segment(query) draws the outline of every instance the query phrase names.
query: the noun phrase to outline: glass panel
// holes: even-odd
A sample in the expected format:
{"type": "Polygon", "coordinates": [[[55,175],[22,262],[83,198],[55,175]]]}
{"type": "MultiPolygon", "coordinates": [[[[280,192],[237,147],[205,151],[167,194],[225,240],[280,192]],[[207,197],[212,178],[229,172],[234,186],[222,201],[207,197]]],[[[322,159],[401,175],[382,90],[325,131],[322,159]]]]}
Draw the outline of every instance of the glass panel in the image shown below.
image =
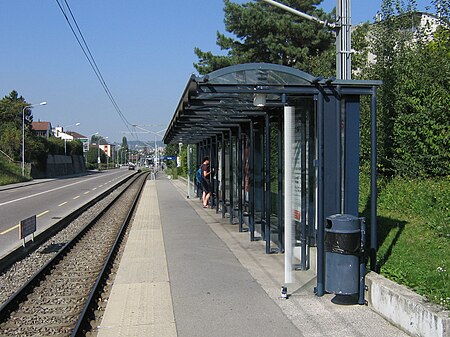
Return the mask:
{"type": "Polygon", "coordinates": [[[210,79],[208,83],[215,84],[228,84],[241,85],[245,84],[250,85],[260,84],[263,85],[310,85],[310,82],[305,79],[289,73],[267,69],[247,69],[249,70],[244,70],[232,72],[210,79]]]}
{"type": "Polygon", "coordinates": [[[315,202],[314,198],[316,185],[314,161],[315,157],[315,143],[316,145],[314,102],[312,98],[297,98],[293,101],[289,103],[295,107],[294,125],[295,124],[292,154],[292,208],[295,227],[294,233],[295,237],[295,244],[298,248],[294,255],[301,259],[301,269],[305,269],[309,268],[309,254],[308,249],[311,244],[315,242],[315,202]]]}

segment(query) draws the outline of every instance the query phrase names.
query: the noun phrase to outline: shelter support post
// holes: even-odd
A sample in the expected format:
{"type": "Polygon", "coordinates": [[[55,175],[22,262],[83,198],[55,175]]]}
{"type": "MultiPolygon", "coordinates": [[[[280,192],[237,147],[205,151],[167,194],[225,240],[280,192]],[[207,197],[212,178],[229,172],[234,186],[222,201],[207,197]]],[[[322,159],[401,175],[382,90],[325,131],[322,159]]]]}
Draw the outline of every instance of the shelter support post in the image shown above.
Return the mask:
{"type": "Polygon", "coordinates": [[[187,147],[187,176],[188,180],[187,187],[187,198],[190,199],[191,195],[190,191],[191,189],[191,179],[192,173],[191,175],[192,167],[192,161],[191,163],[192,158],[191,153],[192,155],[192,149],[190,144],[188,144],[187,147]]]}
{"type": "Polygon", "coordinates": [[[242,127],[239,123],[238,129],[237,150],[237,176],[238,182],[237,186],[238,198],[238,214],[239,228],[239,232],[243,232],[243,196],[242,198],[243,190],[243,177],[242,173],[243,161],[243,150],[242,131],[242,127]]]}
{"type": "Polygon", "coordinates": [[[225,134],[226,133],[222,132],[221,154],[221,177],[222,207],[222,218],[225,218],[226,206],[226,194],[225,187],[226,189],[225,174],[225,147],[226,145],[225,134]]]}
{"type": "Polygon", "coordinates": [[[232,129],[230,129],[229,132],[229,208],[230,224],[233,224],[234,218],[234,200],[233,196],[234,192],[234,184],[233,157],[233,136],[232,129]]]}
{"type": "Polygon", "coordinates": [[[293,283],[293,252],[294,246],[293,241],[294,235],[294,223],[292,217],[292,153],[294,130],[294,123],[295,107],[285,106],[284,109],[284,182],[284,245],[285,255],[284,253],[285,261],[285,284],[293,283]]]}
{"type": "Polygon", "coordinates": [[[271,191],[271,178],[270,180],[271,173],[271,169],[270,165],[271,161],[270,140],[270,118],[267,113],[265,116],[265,166],[264,164],[265,170],[264,174],[265,180],[264,188],[265,198],[265,203],[264,207],[265,215],[265,237],[266,245],[265,243],[266,250],[266,254],[271,254],[271,191]]]}
{"type": "Polygon", "coordinates": [[[359,96],[347,96],[345,100],[345,114],[344,159],[343,181],[342,183],[344,192],[343,213],[352,215],[358,217],[359,215],[358,209],[359,197],[359,176],[360,142],[359,136],[360,124],[360,105],[359,96]]]}
{"type": "Polygon", "coordinates": [[[253,241],[255,240],[255,207],[254,203],[255,189],[254,182],[255,184],[254,173],[254,145],[255,139],[254,124],[253,119],[250,123],[249,138],[249,218],[250,236],[250,240],[253,241]]]}
{"type": "Polygon", "coordinates": [[[372,271],[376,271],[377,257],[377,240],[378,242],[377,233],[377,125],[376,102],[376,88],[374,85],[372,88],[371,105],[371,195],[370,199],[371,207],[371,212],[370,219],[371,217],[370,228],[370,267],[372,271]]]}
{"type": "Polygon", "coordinates": [[[219,137],[217,134],[215,137],[214,154],[215,152],[214,161],[214,186],[213,184],[215,201],[216,214],[218,213],[219,209],[219,184],[218,169],[219,165],[218,156],[218,149],[219,137]]]}
{"type": "Polygon", "coordinates": [[[323,165],[324,151],[324,99],[323,94],[319,91],[317,105],[317,120],[318,142],[317,165],[318,192],[317,193],[317,212],[318,216],[317,231],[317,277],[316,296],[323,296],[325,291],[325,260],[324,229],[324,169],[323,165]]]}

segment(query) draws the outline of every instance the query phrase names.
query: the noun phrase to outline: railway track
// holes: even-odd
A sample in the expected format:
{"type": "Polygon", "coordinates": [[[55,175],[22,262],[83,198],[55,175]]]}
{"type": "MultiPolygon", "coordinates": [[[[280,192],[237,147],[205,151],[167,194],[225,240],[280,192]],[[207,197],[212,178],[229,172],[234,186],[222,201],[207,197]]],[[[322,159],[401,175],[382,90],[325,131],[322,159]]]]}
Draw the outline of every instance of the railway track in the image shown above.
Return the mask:
{"type": "MultiPolygon", "coordinates": [[[[77,235],[66,243],[57,245],[53,257],[41,268],[19,289],[0,306],[0,336],[73,336],[84,335],[90,328],[89,322],[94,316],[95,300],[99,297],[115,255],[146,179],[148,174],[141,174],[128,184],[95,218],[80,229],[77,235]]],[[[53,246],[49,245],[41,253],[53,246]]]]}

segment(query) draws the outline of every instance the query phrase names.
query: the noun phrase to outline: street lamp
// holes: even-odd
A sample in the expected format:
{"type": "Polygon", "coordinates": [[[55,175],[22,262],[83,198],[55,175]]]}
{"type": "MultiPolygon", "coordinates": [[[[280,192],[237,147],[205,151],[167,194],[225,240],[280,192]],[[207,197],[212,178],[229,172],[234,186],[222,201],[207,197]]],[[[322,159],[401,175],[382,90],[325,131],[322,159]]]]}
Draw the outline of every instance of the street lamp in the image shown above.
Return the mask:
{"type": "Polygon", "coordinates": [[[48,103],[46,102],[45,101],[38,104],[33,104],[26,106],[22,109],[22,160],[21,167],[22,175],[24,178],[25,150],[25,136],[24,138],[25,130],[25,119],[24,114],[25,116],[25,110],[30,108],[34,106],[46,105],[48,103]]]}
{"type": "MultiPolygon", "coordinates": [[[[64,138],[64,144],[65,156],[67,155],[66,152],[66,148],[67,138],[64,138]]],[[[67,128],[73,126],[79,126],[81,123],[78,122],[76,123],[65,127],[67,128]]],[[[61,129],[64,130],[64,127],[61,129]]]]}

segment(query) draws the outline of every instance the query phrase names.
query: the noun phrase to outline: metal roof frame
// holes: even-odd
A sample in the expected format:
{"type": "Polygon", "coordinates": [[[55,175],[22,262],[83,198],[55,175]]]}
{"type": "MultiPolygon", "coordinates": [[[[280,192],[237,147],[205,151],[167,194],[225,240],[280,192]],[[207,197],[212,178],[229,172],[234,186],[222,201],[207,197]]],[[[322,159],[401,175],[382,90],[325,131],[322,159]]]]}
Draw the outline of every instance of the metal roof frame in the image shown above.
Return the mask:
{"type": "Polygon", "coordinates": [[[238,127],[240,123],[247,123],[254,117],[263,116],[269,112],[270,108],[284,106],[290,96],[314,96],[320,93],[327,95],[371,95],[373,86],[379,86],[380,81],[340,80],[333,78],[325,79],[321,77],[315,77],[297,69],[275,64],[259,63],[249,63],[231,66],[210,73],[202,77],[192,75],[189,79],[175,112],[163,138],[165,143],[177,143],[194,144],[233,128],[238,127]],[[253,99],[255,94],[266,94],[266,102],[265,106],[253,106],[253,99]]]}

